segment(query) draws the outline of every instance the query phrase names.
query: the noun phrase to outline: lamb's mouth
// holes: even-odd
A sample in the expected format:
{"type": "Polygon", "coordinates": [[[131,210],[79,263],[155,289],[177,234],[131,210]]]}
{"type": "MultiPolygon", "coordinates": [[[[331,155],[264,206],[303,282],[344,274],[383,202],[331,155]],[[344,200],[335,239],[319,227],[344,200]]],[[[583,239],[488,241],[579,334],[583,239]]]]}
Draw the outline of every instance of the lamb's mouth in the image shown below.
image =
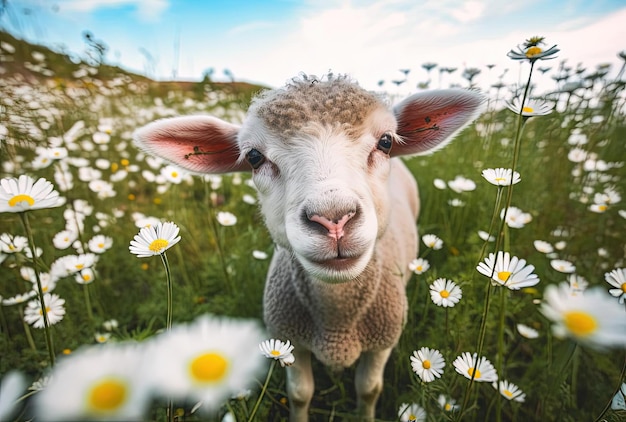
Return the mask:
{"type": "Polygon", "coordinates": [[[356,263],[360,260],[361,257],[352,257],[348,258],[339,257],[330,259],[326,260],[318,261],[315,260],[310,262],[316,265],[330,270],[339,271],[344,271],[352,269],[356,263]]]}

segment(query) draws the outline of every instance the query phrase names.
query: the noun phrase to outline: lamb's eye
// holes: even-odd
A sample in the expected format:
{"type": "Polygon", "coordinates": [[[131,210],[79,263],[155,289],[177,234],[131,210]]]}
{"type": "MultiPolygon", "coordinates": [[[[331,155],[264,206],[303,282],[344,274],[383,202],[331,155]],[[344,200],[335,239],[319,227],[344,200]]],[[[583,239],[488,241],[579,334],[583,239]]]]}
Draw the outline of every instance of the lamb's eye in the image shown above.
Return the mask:
{"type": "Polygon", "coordinates": [[[249,163],[252,167],[253,169],[257,169],[263,164],[265,160],[265,156],[262,153],[255,149],[252,149],[246,154],[246,158],[249,163]]]}
{"type": "Polygon", "coordinates": [[[386,154],[389,154],[391,150],[393,143],[393,139],[390,133],[384,133],[381,137],[378,142],[377,148],[386,154]]]}

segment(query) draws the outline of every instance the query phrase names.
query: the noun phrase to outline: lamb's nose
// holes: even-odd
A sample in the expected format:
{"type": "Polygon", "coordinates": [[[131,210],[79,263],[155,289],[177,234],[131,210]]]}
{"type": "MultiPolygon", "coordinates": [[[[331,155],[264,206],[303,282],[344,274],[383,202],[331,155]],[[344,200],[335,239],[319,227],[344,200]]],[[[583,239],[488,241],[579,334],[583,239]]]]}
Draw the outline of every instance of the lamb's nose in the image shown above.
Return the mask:
{"type": "Polygon", "coordinates": [[[336,240],[338,240],[344,236],[344,225],[357,213],[354,211],[350,211],[339,218],[331,219],[326,217],[318,214],[307,215],[307,217],[310,221],[318,224],[322,226],[328,230],[328,235],[336,240]]]}

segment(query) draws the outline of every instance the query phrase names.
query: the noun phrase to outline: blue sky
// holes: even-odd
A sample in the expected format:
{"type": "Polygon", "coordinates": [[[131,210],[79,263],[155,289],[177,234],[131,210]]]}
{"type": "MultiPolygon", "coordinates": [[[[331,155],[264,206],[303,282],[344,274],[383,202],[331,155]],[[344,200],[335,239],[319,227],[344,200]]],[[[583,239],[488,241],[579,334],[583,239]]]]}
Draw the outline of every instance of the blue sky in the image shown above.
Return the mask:
{"type": "MultiPolygon", "coordinates": [[[[492,0],[312,0],[308,1],[272,0],[9,0],[7,9],[0,19],[2,28],[24,39],[83,54],[85,47],[81,33],[86,29],[109,45],[108,62],[161,79],[170,79],[175,72],[179,79],[198,80],[206,69],[214,67],[216,79],[223,78],[223,69],[229,69],[237,79],[278,86],[299,72],[322,74],[329,70],[339,73],[349,73],[370,89],[375,88],[377,80],[401,79],[399,69],[410,68],[410,86],[429,78],[421,64],[431,61],[447,67],[477,67],[484,71],[477,79],[493,79],[507,69],[506,80],[518,80],[521,66],[506,57],[506,52],[533,35],[545,35],[549,44],[558,44],[561,51],[557,60],[547,64],[555,67],[562,58],[574,67],[581,61],[588,69],[600,63],[614,63],[614,73],[622,65],[617,53],[626,49],[626,4],[621,0],[536,0],[514,1],[492,0]],[[490,76],[484,66],[496,64],[490,76]]],[[[439,73],[433,72],[433,87],[437,87],[439,73]]]]}

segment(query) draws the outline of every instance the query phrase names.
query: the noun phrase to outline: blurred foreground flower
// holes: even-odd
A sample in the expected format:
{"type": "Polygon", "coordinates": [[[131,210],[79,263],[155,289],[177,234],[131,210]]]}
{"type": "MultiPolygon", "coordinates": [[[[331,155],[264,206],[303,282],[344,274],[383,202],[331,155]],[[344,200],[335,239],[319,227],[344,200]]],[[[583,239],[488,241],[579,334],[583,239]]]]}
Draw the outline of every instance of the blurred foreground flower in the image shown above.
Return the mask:
{"type": "Polygon", "coordinates": [[[176,400],[202,401],[202,410],[208,412],[216,410],[234,394],[253,385],[257,376],[264,367],[263,357],[258,353],[251,353],[263,339],[263,333],[258,324],[252,321],[220,319],[206,315],[198,318],[191,324],[186,326],[175,326],[170,330],[151,341],[147,355],[150,363],[143,377],[144,381],[149,382],[156,394],[176,400]]]}
{"type": "Polygon", "coordinates": [[[423,382],[431,382],[438,378],[440,378],[444,371],[443,370],[445,366],[445,361],[441,353],[437,350],[426,347],[423,347],[418,350],[414,351],[412,356],[410,358],[412,369],[419,377],[423,382]]]}
{"type": "Polygon", "coordinates": [[[28,175],[22,175],[17,178],[5,178],[0,180],[0,212],[10,212],[15,213],[38,209],[52,208],[60,206],[64,203],[64,198],[59,197],[59,193],[55,191],[53,185],[48,181],[43,178],[41,178],[36,181],[28,175]]]}
{"type": "MultiPolygon", "coordinates": [[[[134,421],[142,421],[149,400],[150,388],[144,384],[144,377],[137,371],[143,363],[151,362],[138,345],[116,345],[110,344],[106,346],[92,347],[79,350],[60,360],[53,370],[48,385],[35,396],[36,420],[49,421],[71,420],[134,421]]],[[[158,367],[151,367],[150,370],[162,370],[158,367]]]]}
{"type": "Polygon", "coordinates": [[[162,223],[160,222],[155,226],[143,227],[130,243],[129,250],[139,258],[148,257],[161,254],[180,241],[181,237],[178,236],[179,230],[178,226],[171,222],[162,223]]]}
{"type": "Polygon", "coordinates": [[[295,347],[288,342],[283,342],[277,339],[269,339],[271,340],[266,340],[259,344],[259,347],[262,353],[265,357],[279,361],[282,367],[292,365],[296,361],[292,352],[295,347]]]}
{"type": "Polygon", "coordinates": [[[534,265],[526,265],[526,261],[511,255],[507,252],[498,251],[497,257],[492,253],[482,262],[477,266],[477,271],[486,276],[492,278],[492,284],[504,286],[512,290],[519,290],[520,288],[533,286],[539,283],[539,279],[537,275],[533,273],[534,265]]]}
{"type": "Polygon", "coordinates": [[[525,401],[526,394],[516,385],[505,380],[495,382],[492,384],[495,389],[499,390],[500,394],[507,399],[522,403],[525,401]]]}
{"type": "Polygon", "coordinates": [[[498,378],[497,373],[491,362],[484,357],[479,358],[475,352],[472,356],[468,351],[461,354],[463,355],[457,357],[453,363],[453,365],[458,373],[469,379],[474,378],[474,381],[481,382],[495,382],[498,378]]]}
{"type": "Polygon", "coordinates": [[[544,302],[541,307],[541,312],[553,323],[552,328],[555,336],[562,338],[569,337],[584,345],[599,349],[606,347],[626,347],[626,318],[624,318],[624,308],[601,288],[593,288],[586,290],[583,294],[571,295],[569,283],[562,283],[557,286],[553,285],[546,287],[544,294],[544,302]]]}
{"type": "Polygon", "coordinates": [[[620,390],[616,393],[612,400],[611,405],[611,409],[616,410],[626,410],[626,383],[622,383],[620,390]]]}
{"type": "Polygon", "coordinates": [[[14,420],[10,417],[17,411],[16,406],[26,387],[26,382],[24,376],[19,372],[14,370],[5,373],[0,383],[0,421],[14,420]]]}

